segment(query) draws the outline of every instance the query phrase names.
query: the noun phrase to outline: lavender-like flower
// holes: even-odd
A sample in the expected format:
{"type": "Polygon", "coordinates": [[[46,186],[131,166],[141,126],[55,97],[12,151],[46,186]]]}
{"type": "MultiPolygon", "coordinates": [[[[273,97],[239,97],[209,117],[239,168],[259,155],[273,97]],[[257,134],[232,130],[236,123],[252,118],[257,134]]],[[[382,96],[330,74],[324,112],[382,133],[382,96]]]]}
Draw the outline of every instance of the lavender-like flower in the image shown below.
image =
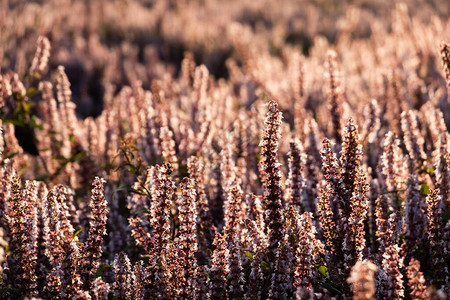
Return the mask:
{"type": "Polygon", "coordinates": [[[313,278],[314,264],[313,257],[314,259],[313,250],[314,252],[315,229],[312,223],[312,216],[310,212],[305,212],[300,219],[300,229],[298,241],[298,245],[295,251],[295,269],[294,276],[295,280],[294,285],[297,288],[303,293],[307,290],[309,290],[312,288],[313,278]]]}
{"type": "Polygon", "coordinates": [[[450,210],[450,154],[448,151],[448,132],[441,132],[439,136],[436,154],[435,155],[435,164],[436,168],[435,175],[436,184],[439,189],[439,193],[441,197],[441,200],[439,206],[446,211],[450,210]]]}
{"type": "Polygon", "coordinates": [[[362,261],[358,261],[352,268],[350,276],[347,281],[352,284],[353,298],[351,299],[358,300],[370,300],[375,299],[375,295],[376,289],[375,284],[374,275],[377,269],[376,265],[369,261],[366,260],[362,261]]]}
{"type": "MultiPolygon", "coordinates": [[[[219,227],[223,224],[224,212],[223,208],[226,196],[224,189],[226,178],[224,178],[224,174],[222,172],[222,164],[221,160],[218,155],[213,157],[213,166],[210,175],[211,179],[210,185],[212,185],[212,193],[210,203],[210,208],[215,227],[219,227]]],[[[222,160],[224,159],[222,156],[222,160]]]]}
{"type": "Polygon", "coordinates": [[[428,222],[427,231],[427,235],[429,246],[429,255],[431,262],[431,266],[434,271],[434,276],[433,284],[439,287],[447,282],[448,283],[449,271],[445,261],[449,251],[449,247],[448,242],[446,242],[445,234],[446,230],[445,222],[443,218],[443,210],[441,206],[441,202],[442,196],[439,194],[443,191],[435,189],[427,196],[427,216],[428,222]]]}
{"type": "Polygon", "coordinates": [[[245,221],[245,226],[248,231],[249,239],[252,241],[250,250],[252,254],[252,260],[250,265],[251,269],[247,282],[247,291],[244,296],[244,299],[248,300],[253,299],[261,299],[262,290],[261,285],[263,281],[263,275],[262,270],[260,266],[264,252],[265,241],[264,240],[264,233],[260,230],[259,230],[256,222],[247,218],[245,221]]]}
{"type": "Polygon", "coordinates": [[[342,145],[342,149],[340,161],[342,168],[341,174],[342,182],[342,195],[341,195],[343,202],[337,206],[342,210],[344,215],[349,216],[351,212],[351,207],[352,201],[350,201],[359,184],[361,184],[360,179],[361,174],[360,167],[362,156],[362,147],[359,143],[358,127],[354,123],[352,119],[350,119],[347,124],[344,134],[344,139],[342,145]]]}
{"type": "Polygon", "coordinates": [[[224,300],[228,299],[227,292],[227,281],[226,277],[229,271],[229,267],[228,263],[225,258],[229,256],[229,251],[227,246],[227,236],[220,233],[216,233],[213,245],[215,249],[212,255],[212,265],[210,269],[211,277],[208,282],[209,292],[209,299],[213,299],[224,300]]]}
{"type": "MultiPolygon", "coordinates": [[[[51,152],[47,155],[61,155],[60,150],[61,142],[59,134],[60,127],[60,122],[58,113],[56,100],[54,98],[52,89],[53,87],[51,83],[47,81],[41,81],[39,84],[39,88],[42,93],[42,96],[44,101],[41,103],[42,107],[42,113],[44,118],[46,122],[44,126],[48,133],[49,137],[48,137],[50,145],[49,144],[51,152]]],[[[51,156],[48,158],[47,167],[51,172],[55,168],[54,163],[51,156]]]]}
{"type": "Polygon", "coordinates": [[[64,252],[64,259],[61,264],[61,269],[64,274],[63,276],[64,294],[63,292],[64,297],[70,299],[76,296],[82,285],[81,277],[80,272],[82,261],[82,255],[80,252],[80,248],[79,244],[78,239],[79,238],[75,237],[70,240],[65,240],[62,245],[64,252]]]}
{"type": "Polygon", "coordinates": [[[207,300],[208,298],[208,293],[207,278],[208,276],[206,268],[208,268],[204,265],[198,265],[196,269],[195,270],[193,280],[192,279],[193,284],[194,294],[193,298],[196,299],[203,300],[207,300]]]}
{"type": "MultiPolygon", "coordinates": [[[[387,192],[391,192],[396,193],[393,195],[398,195],[398,191],[402,188],[403,175],[405,166],[404,159],[401,150],[399,146],[399,141],[390,130],[385,136],[383,152],[381,156],[379,167],[379,175],[382,188],[387,192]]],[[[390,199],[391,204],[396,211],[400,211],[401,205],[392,199],[390,199]]],[[[389,197],[393,199],[393,196],[389,197]]]]}
{"type": "Polygon", "coordinates": [[[301,153],[302,147],[298,138],[290,141],[289,164],[289,175],[287,185],[289,187],[288,200],[289,205],[292,205],[299,209],[303,206],[302,201],[302,193],[304,182],[302,174],[302,169],[305,163],[305,155],[301,153]]]}
{"type": "Polygon", "coordinates": [[[49,297],[57,297],[65,292],[64,283],[64,272],[62,269],[62,263],[65,257],[64,250],[62,246],[66,238],[70,238],[73,233],[66,218],[65,212],[61,204],[65,199],[62,186],[56,186],[48,193],[44,207],[43,214],[44,226],[43,233],[45,249],[45,254],[50,264],[51,270],[46,274],[47,280],[47,285],[44,289],[45,294],[49,297]]]}
{"type": "Polygon", "coordinates": [[[330,202],[333,211],[337,211],[337,204],[338,202],[336,198],[337,191],[341,188],[342,180],[340,174],[340,169],[339,162],[335,153],[333,152],[332,147],[334,143],[327,139],[324,139],[322,143],[322,148],[321,152],[322,160],[322,171],[327,184],[327,186],[330,192],[329,196],[331,202],[330,202]]]}
{"type": "Polygon", "coordinates": [[[318,220],[317,201],[317,188],[319,183],[319,179],[321,162],[321,157],[320,155],[317,123],[312,119],[307,119],[305,123],[305,132],[307,133],[306,137],[305,148],[306,158],[304,164],[304,183],[302,193],[302,201],[305,211],[312,212],[315,220],[318,220]]]}
{"type": "Polygon", "coordinates": [[[345,253],[344,260],[348,269],[358,261],[362,259],[362,252],[365,246],[364,231],[364,221],[367,215],[368,205],[366,196],[368,191],[368,187],[365,176],[360,169],[362,154],[361,146],[358,142],[358,133],[357,126],[353,124],[352,118],[350,119],[345,129],[342,147],[341,162],[342,169],[341,173],[342,183],[342,189],[341,196],[342,202],[338,203],[338,209],[342,212],[337,224],[340,231],[344,231],[343,248],[345,253]]]}
{"type": "Polygon", "coordinates": [[[35,182],[27,181],[24,191],[20,187],[20,179],[14,175],[12,183],[12,194],[8,201],[6,216],[9,229],[10,242],[9,240],[10,253],[8,257],[8,264],[9,270],[7,282],[20,291],[20,295],[32,297],[37,295],[35,288],[37,279],[36,273],[37,261],[37,237],[38,233],[37,222],[37,188],[35,182]]]}
{"type": "Polygon", "coordinates": [[[325,185],[320,191],[320,197],[318,203],[318,211],[320,219],[321,227],[325,241],[326,250],[333,256],[337,255],[337,253],[341,251],[341,248],[336,248],[334,244],[338,244],[337,241],[338,236],[335,229],[336,225],[330,201],[330,196],[333,192],[329,186],[325,185]]]}
{"type": "Polygon", "coordinates": [[[131,234],[135,240],[137,244],[141,246],[145,249],[147,253],[152,254],[153,252],[153,241],[152,237],[145,229],[142,223],[143,222],[141,218],[137,217],[138,218],[129,218],[129,224],[131,228],[131,234]]]}
{"type": "Polygon", "coordinates": [[[372,143],[376,142],[378,132],[380,128],[380,110],[377,101],[374,99],[372,99],[369,106],[366,107],[364,111],[364,115],[366,119],[362,129],[362,135],[361,139],[363,142],[372,143]]]}
{"type": "Polygon", "coordinates": [[[407,268],[408,287],[411,290],[410,295],[413,300],[423,300],[430,299],[427,289],[426,282],[422,272],[420,270],[420,262],[412,258],[407,268]]]}
{"type": "Polygon", "coordinates": [[[191,156],[188,160],[188,169],[190,178],[194,180],[194,187],[197,192],[196,205],[198,212],[199,217],[199,221],[205,226],[212,226],[212,219],[209,208],[208,201],[205,190],[204,181],[204,162],[200,159],[195,156],[191,156]]]}
{"type": "Polygon", "coordinates": [[[171,165],[175,171],[178,171],[178,160],[176,154],[175,143],[173,139],[173,132],[166,126],[162,127],[161,126],[160,133],[160,137],[159,135],[160,141],[161,153],[163,161],[171,164],[171,165]]]}
{"type": "Polygon", "coordinates": [[[114,293],[115,298],[123,300],[130,299],[134,296],[133,289],[133,284],[135,280],[134,278],[130,261],[128,257],[125,253],[121,252],[115,256],[113,264],[114,276],[114,282],[112,286],[114,293]]]}
{"type": "Polygon", "coordinates": [[[107,283],[103,281],[101,277],[98,277],[94,280],[92,292],[94,299],[99,300],[108,300],[108,296],[110,291],[110,285],[107,283]]]}
{"type": "Polygon", "coordinates": [[[380,195],[375,202],[376,208],[375,206],[376,226],[376,235],[378,239],[379,247],[379,253],[383,254],[388,246],[397,243],[398,233],[395,228],[397,224],[398,218],[396,214],[392,212],[392,208],[389,204],[388,200],[388,196],[384,195],[380,195]]]}
{"type": "Polygon", "coordinates": [[[150,222],[152,226],[153,247],[156,255],[161,255],[165,245],[169,242],[171,229],[171,211],[173,203],[174,191],[175,185],[171,177],[173,169],[168,163],[161,166],[156,166],[151,169],[151,186],[152,204],[150,210],[150,222]]]}
{"type": "MultiPolygon", "coordinates": [[[[83,261],[78,237],[74,235],[75,231],[69,219],[72,204],[67,202],[71,199],[66,197],[67,191],[65,187],[61,185],[56,185],[48,194],[43,207],[43,213],[42,217],[44,224],[43,234],[45,247],[45,253],[50,263],[51,268],[46,275],[47,279],[47,285],[44,289],[44,296],[52,298],[58,297],[69,298],[77,297],[76,296],[82,285],[81,274],[80,274],[83,261]]],[[[41,194],[46,191],[40,191],[41,194]]]]}
{"type": "Polygon", "coordinates": [[[207,250],[212,242],[214,230],[214,224],[213,224],[207,196],[206,195],[204,181],[204,166],[203,161],[192,155],[188,160],[188,167],[189,177],[193,180],[194,188],[196,191],[196,204],[198,219],[199,245],[199,251],[202,255],[205,260],[207,256],[207,250]]]}
{"type": "Polygon", "coordinates": [[[0,75],[0,104],[4,109],[5,113],[9,114],[14,112],[14,111],[16,107],[16,100],[15,102],[12,96],[12,89],[10,79],[7,75],[0,75]]]}
{"type": "Polygon", "coordinates": [[[26,102],[28,99],[26,96],[26,91],[25,87],[23,83],[20,79],[18,74],[14,72],[10,71],[9,72],[8,74],[10,78],[11,87],[11,91],[14,93],[16,93],[25,99],[26,102]]]}
{"type": "Polygon", "coordinates": [[[91,300],[92,298],[92,297],[88,291],[82,290],[78,290],[76,294],[73,298],[75,300],[91,300]]]}
{"type": "Polygon", "coordinates": [[[400,266],[399,247],[396,245],[389,245],[383,255],[383,259],[382,263],[383,269],[385,276],[385,284],[384,288],[385,294],[381,295],[387,299],[401,299],[404,297],[404,293],[403,276],[399,270],[400,266]]]}
{"type": "Polygon", "coordinates": [[[234,234],[232,237],[228,236],[228,245],[229,253],[228,257],[229,273],[230,281],[228,285],[229,295],[230,299],[237,299],[242,298],[244,293],[243,284],[244,282],[242,264],[242,257],[238,235],[234,234]]]}
{"type": "Polygon", "coordinates": [[[349,263],[353,260],[361,260],[365,246],[365,239],[364,222],[367,217],[368,207],[368,200],[366,197],[368,190],[368,184],[365,182],[366,178],[364,174],[360,174],[360,178],[359,178],[357,183],[358,187],[355,191],[351,199],[351,209],[352,209],[349,220],[349,233],[344,240],[344,250],[347,242],[351,242],[353,244],[350,251],[353,255],[352,257],[346,256],[344,260],[349,259],[349,263]]]}
{"type": "Polygon", "coordinates": [[[262,159],[260,163],[260,167],[264,191],[264,200],[266,208],[266,221],[265,223],[268,228],[270,248],[272,255],[274,259],[274,250],[277,248],[283,237],[283,218],[281,213],[282,207],[281,173],[280,168],[280,164],[278,160],[278,142],[281,136],[280,130],[282,118],[282,114],[278,108],[278,104],[273,100],[268,103],[268,112],[266,116],[263,136],[260,143],[262,159]]]}
{"type": "Polygon", "coordinates": [[[134,288],[135,298],[139,300],[145,299],[146,294],[147,290],[146,287],[148,283],[148,278],[150,278],[150,274],[147,271],[148,269],[144,267],[144,265],[143,261],[138,261],[134,266],[133,271],[134,285],[133,283],[134,288]]]}
{"type": "Polygon", "coordinates": [[[243,220],[245,216],[241,209],[242,205],[242,196],[243,192],[240,186],[239,180],[236,179],[228,189],[227,194],[227,199],[225,205],[225,217],[224,219],[225,223],[224,228],[224,232],[229,238],[228,242],[232,242],[235,236],[239,237],[242,226],[243,220]]]}
{"type": "MultiPolygon", "coordinates": [[[[348,277],[351,268],[356,262],[362,258],[362,252],[365,246],[364,231],[364,221],[367,215],[368,205],[366,196],[368,189],[365,177],[360,168],[362,153],[361,146],[358,141],[359,137],[357,127],[350,118],[345,129],[341,152],[340,163],[337,159],[331,148],[330,143],[326,138],[323,143],[322,154],[322,168],[325,179],[325,187],[322,188],[322,193],[319,202],[319,209],[321,216],[322,226],[328,249],[332,255],[329,262],[338,272],[343,272],[344,277],[348,277]],[[337,263],[344,262],[344,268],[338,268],[337,263]]],[[[346,295],[351,295],[348,286],[344,286],[346,295]]]]}
{"type": "Polygon", "coordinates": [[[446,81],[447,85],[447,88],[450,92],[450,47],[447,43],[443,41],[440,46],[440,50],[445,76],[446,81]]]}
{"type": "MultiPolygon", "coordinates": [[[[58,66],[57,81],[57,86],[56,84],[57,92],[57,97],[60,104],[59,113],[62,124],[67,128],[67,135],[73,135],[76,128],[77,120],[75,111],[76,105],[71,100],[72,93],[70,87],[70,83],[66,74],[64,66],[58,66]]],[[[70,151],[70,145],[64,145],[68,147],[70,151]]],[[[64,143],[68,139],[64,139],[64,143]]]]}
{"type": "Polygon", "coordinates": [[[151,293],[156,293],[156,297],[166,297],[169,284],[169,275],[166,268],[165,258],[166,258],[168,249],[167,245],[170,243],[171,229],[171,210],[173,205],[174,191],[175,185],[171,177],[173,169],[168,163],[161,166],[157,165],[150,169],[146,184],[150,185],[151,202],[150,213],[150,224],[152,229],[151,234],[145,228],[145,221],[140,217],[130,218],[129,222],[132,229],[132,234],[137,244],[143,247],[149,256],[150,264],[148,270],[151,276],[146,279],[149,286],[151,282],[154,288],[151,293]]]}
{"type": "Polygon", "coordinates": [[[33,59],[32,64],[30,68],[30,74],[33,76],[37,74],[43,75],[46,70],[48,65],[48,61],[50,54],[50,44],[49,40],[45,37],[41,35],[38,39],[37,43],[37,47],[35,55],[33,59]]]}
{"type": "Polygon", "coordinates": [[[231,279],[228,285],[229,295],[232,298],[243,297],[243,282],[242,263],[241,242],[240,244],[241,236],[241,232],[243,228],[243,220],[245,216],[245,212],[242,208],[243,201],[242,200],[242,190],[240,186],[240,179],[235,178],[233,182],[230,182],[228,187],[226,189],[227,198],[225,204],[225,215],[224,219],[225,223],[223,232],[227,238],[227,247],[229,250],[227,259],[229,266],[229,276],[231,279]]]}
{"type": "Polygon", "coordinates": [[[53,267],[51,271],[47,274],[47,285],[44,290],[44,295],[45,295],[50,299],[59,299],[63,294],[64,296],[64,284],[62,279],[64,275],[62,270],[61,269],[61,264],[59,263],[55,263],[55,267],[53,267]]]}
{"type": "Polygon", "coordinates": [[[406,245],[408,249],[408,254],[411,255],[416,251],[419,246],[423,245],[425,238],[427,220],[426,216],[424,199],[421,194],[417,171],[416,168],[416,161],[408,156],[408,168],[410,175],[406,183],[407,185],[404,214],[405,232],[406,245]]]}
{"type": "Polygon", "coordinates": [[[172,270],[175,271],[181,271],[179,286],[178,296],[187,299],[192,298],[195,293],[194,275],[198,267],[195,255],[198,249],[198,245],[196,228],[197,224],[197,212],[195,204],[196,193],[189,178],[184,178],[181,184],[181,194],[177,199],[179,215],[178,213],[179,225],[179,236],[177,241],[178,255],[177,262],[179,270],[172,270]]]}
{"type": "Polygon", "coordinates": [[[273,262],[271,278],[271,284],[269,292],[268,299],[280,299],[287,300],[293,292],[293,282],[292,278],[291,273],[293,266],[292,264],[294,260],[292,250],[289,243],[289,236],[286,234],[281,242],[279,247],[276,251],[275,261],[273,262]]]}
{"type": "Polygon", "coordinates": [[[95,278],[95,274],[100,264],[100,260],[102,253],[103,236],[106,235],[106,228],[108,209],[104,193],[104,180],[98,177],[96,177],[93,182],[93,186],[91,198],[89,205],[91,212],[91,216],[89,222],[90,227],[87,240],[84,246],[83,253],[84,256],[81,274],[82,274],[83,286],[84,289],[89,290],[95,278]]]}
{"type": "Polygon", "coordinates": [[[252,194],[247,194],[245,195],[246,201],[246,208],[247,206],[246,219],[248,219],[254,221],[256,225],[259,230],[263,230],[265,226],[264,225],[264,212],[261,201],[261,198],[252,194]]]}
{"type": "Polygon", "coordinates": [[[414,111],[410,110],[410,111],[401,113],[401,126],[404,136],[404,143],[411,159],[414,159],[417,166],[421,166],[422,162],[427,158],[423,150],[424,140],[419,130],[416,118],[414,111]]]}
{"type": "Polygon", "coordinates": [[[340,80],[339,78],[340,76],[337,63],[337,53],[331,49],[327,54],[327,58],[326,67],[327,71],[326,75],[328,79],[329,83],[329,101],[332,123],[332,134],[339,148],[342,141],[341,127],[342,103],[342,94],[340,80]]]}

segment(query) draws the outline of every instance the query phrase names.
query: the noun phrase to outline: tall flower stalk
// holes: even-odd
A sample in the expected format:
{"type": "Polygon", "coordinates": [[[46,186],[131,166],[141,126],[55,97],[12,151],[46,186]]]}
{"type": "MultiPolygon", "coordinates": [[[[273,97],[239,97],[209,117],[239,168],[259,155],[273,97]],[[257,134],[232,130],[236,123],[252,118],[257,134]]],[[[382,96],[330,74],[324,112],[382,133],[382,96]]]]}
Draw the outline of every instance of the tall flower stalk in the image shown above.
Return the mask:
{"type": "Polygon", "coordinates": [[[262,159],[260,163],[260,169],[264,191],[264,201],[266,209],[265,223],[269,233],[269,240],[272,257],[274,257],[275,251],[283,237],[283,220],[281,212],[282,208],[281,172],[278,157],[279,140],[281,137],[281,128],[282,114],[278,108],[278,104],[272,100],[268,104],[268,110],[264,124],[265,124],[263,136],[260,143],[262,159]]]}
{"type": "Polygon", "coordinates": [[[106,235],[106,227],[108,210],[107,201],[104,192],[104,184],[106,181],[101,178],[96,177],[93,182],[93,186],[91,198],[89,205],[91,214],[89,222],[90,227],[86,243],[85,243],[83,251],[83,262],[81,274],[82,274],[83,286],[84,290],[89,290],[95,278],[95,275],[100,265],[100,259],[102,254],[103,236],[106,235]]]}
{"type": "Polygon", "coordinates": [[[37,263],[37,239],[38,235],[37,218],[37,207],[38,203],[36,182],[27,181],[25,185],[25,189],[21,189],[21,180],[15,175],[12,182],[12,194],[9,200],[6,215],[11,239],[9,240],[10,249],[10,253],[7,259],[9,271],[7,276],[4,280],[20,291],[20,295],[26,297],[31,297],[36,296],[37,277],[36,273],[37,263]]]}

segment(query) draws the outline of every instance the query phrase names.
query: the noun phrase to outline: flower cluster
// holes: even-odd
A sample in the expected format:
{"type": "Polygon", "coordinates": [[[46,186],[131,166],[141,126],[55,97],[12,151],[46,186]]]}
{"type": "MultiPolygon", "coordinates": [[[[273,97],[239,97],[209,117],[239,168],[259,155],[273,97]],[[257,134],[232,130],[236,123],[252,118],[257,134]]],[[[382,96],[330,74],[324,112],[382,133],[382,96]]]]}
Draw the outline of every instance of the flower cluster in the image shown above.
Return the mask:
{"type": "Polygon", "coordinates": [[[392,2],[333,5],[332,14],[324,1],[283,1],[283,5],[269,1],[145,1],[0,1],[0,290],[0,299],[257,299],[448,299],[450,272],[450,153],[449,149],[450,107],[450,46],[440,38],[450,36],[446,1],[410,1],[400,5],[392,2]],[[418,2],[421,9],[407,5],[418,2]]]}

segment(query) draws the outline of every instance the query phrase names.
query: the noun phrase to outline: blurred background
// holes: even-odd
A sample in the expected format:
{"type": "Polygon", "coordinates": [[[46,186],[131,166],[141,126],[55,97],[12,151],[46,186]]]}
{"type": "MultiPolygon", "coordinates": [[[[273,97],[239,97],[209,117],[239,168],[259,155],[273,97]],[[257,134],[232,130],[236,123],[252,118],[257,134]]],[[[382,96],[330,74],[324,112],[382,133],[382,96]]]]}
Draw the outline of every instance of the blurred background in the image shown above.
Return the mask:
{"type": "MultiPolygon", "coordinates": [[[[353,41],[370,39],[377,32],[393,32],[398,16],[394,11],[401,11],[417,22],[430,24],[439,19],[446,20],[450,14],[450,1],[432,0],[428,1],[416,0],[405,0],[399,9],[398,2],[387,0],[381,1],[359,0],[352,1],[304,0],[257,1],[251,0],[156,1],[116,0],[81,1],[60,0],[48,1],[27,1],[1,0],[0,15],[0,65],[2,73],[12,69],[22,78],[26,74],[36,49],[36,42],[39,35],[47,36],[51,42],[50,71],[61,65],[65,66],[79,117],[96,116],[100,114],[106,86],[111,85],[115,94],[125,85],[129,85],[138,78],[145,89],[150,89],[153,80],[168,74],[178,76],[183,58],[190,54],[197,64],[205,64],[213,77],[226,79],[230,76],[227,64],[231,58],[237,66],[245,65],[248,44],[268,51],[272,57],[282,57],[285,48],[297,49],[305,56],[309,56],[312,48],[319,42],[324,40],[331,45],[341,43],[347,39],[353,41]]],[[[52,73],[48,72],[47,77],[51,77],[52,73]]]]}

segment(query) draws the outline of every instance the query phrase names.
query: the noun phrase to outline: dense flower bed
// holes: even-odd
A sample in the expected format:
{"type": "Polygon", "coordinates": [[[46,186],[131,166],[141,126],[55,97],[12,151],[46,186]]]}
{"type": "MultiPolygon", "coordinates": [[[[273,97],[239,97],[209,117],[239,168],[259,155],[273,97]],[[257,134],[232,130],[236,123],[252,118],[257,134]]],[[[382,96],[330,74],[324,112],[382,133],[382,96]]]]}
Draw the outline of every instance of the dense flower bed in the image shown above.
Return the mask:
{"type": "Polygon", "coordinates": [[[450,23],[426,4],[423,10],[408,10],[408,4],[398,4],[385,16],[389,4],[351,6],[304,2],[302,11],[293,0],[281,7],[265,1],[207,1],[203,3],[178,1],[65,1],[20,3],[3,1],[0,19],[0,181],[0,254],[1,272],[0,299],[307,299],[447,299],[449,295],[450,202],[449,137],[450,46],[442,40],[450,38],[450,23]]]}

